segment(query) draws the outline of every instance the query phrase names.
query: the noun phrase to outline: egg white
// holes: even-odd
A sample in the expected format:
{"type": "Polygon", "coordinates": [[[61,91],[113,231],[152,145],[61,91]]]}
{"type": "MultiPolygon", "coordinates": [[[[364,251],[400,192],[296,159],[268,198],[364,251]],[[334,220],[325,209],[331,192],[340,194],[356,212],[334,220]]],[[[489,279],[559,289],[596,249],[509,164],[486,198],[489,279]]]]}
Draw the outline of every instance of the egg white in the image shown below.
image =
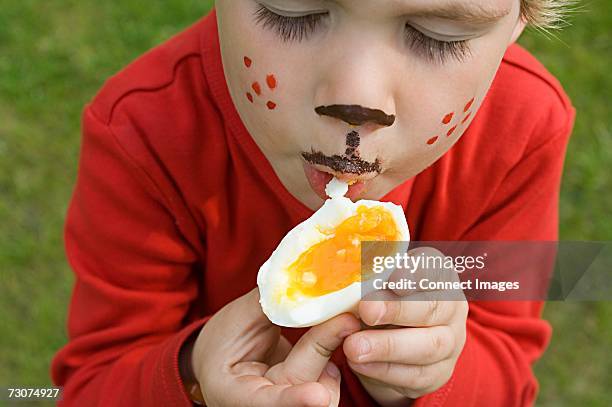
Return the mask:
{"type": "Polygon", "coordinates": [[[314,245],[331,237],[320,231],[334,229],[346,219],[356,214],[358,206],[382,207],[391,213],[398,229],[401,241],[410,241],[410,235],[402,207],[393,203],[368,200],[353,202],[344,196],[348,189],[348,185],[334,178],[328,185],[326,191],[331,198],[326,200],[321,208],[310,217],[287,233],[270,257],[260,268],[257,278],[260,295],[260,303],[265,314],[276,325],[290,327],[306,327],[316,325],[345,312],[356,312],[357,306],[361,298],[361,282],[356,282],[340,290],[316,297],[303,296],[294,298],[287,297],[285,293],[289,283],[288,268],[307,250],[314,245]]]}

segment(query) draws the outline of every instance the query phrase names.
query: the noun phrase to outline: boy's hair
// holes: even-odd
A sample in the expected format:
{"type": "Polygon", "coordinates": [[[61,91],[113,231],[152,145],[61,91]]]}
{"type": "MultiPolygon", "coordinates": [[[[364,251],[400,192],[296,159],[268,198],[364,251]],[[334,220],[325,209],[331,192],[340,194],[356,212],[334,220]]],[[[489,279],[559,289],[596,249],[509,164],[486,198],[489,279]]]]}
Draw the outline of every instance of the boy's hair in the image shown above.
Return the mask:
{"type": "Polygon", "coordinates": [[[525,22],[532,26],[543,29],[559,28],[564,25],[564,19],[568,11],[570,6],[575,5],[576,1],[574,0],[521,0],[521,15],[525,22]]]}

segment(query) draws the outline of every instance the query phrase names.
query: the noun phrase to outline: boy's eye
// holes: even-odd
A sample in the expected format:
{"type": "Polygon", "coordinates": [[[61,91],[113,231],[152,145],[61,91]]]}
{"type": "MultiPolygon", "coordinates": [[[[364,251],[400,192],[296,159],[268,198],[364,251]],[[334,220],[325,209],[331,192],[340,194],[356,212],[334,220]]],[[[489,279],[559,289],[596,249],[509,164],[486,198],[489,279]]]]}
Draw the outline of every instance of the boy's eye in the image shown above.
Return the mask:
{"type": "Polygon", "coordinates": [[[411,48],[430,62],[443,64],[450,58],[460,62],[464,61],[471,54],[469,45],[467,40],[447,41],[438,40],[427,35],[409,24],[406,24],[406,37],[408,44],[411,48]]]}
{"type": "Polygon", "coordinates": [[[260,3],[255,13],[255,22],[262,24],[264,28],[273,30],[284,42],[295,41],[300,41],[309,37],[316,30],[322,19],[328,15],[328,12],[321,12],[295,16],[285,16],[272,11],[267,7],[260,3]]]}
{"type": "MultiPolygon", "coordinates": [[[[299,41],[305,40],[314,33],[324,18],[328,16],[329,12],[320,12],[295,16],[286,16],[272,10],[259,2],[255,15],[255,21],[267,29],[273,30],[284,42],[299,41]]],[[[461,62],[470,55],[470,49],[467,40],[449,41],[438,40],[427,35],[407,23],[405,28],[408,45],[414,50],[430,62],[444,64],[450,57],[461,62]]]]}

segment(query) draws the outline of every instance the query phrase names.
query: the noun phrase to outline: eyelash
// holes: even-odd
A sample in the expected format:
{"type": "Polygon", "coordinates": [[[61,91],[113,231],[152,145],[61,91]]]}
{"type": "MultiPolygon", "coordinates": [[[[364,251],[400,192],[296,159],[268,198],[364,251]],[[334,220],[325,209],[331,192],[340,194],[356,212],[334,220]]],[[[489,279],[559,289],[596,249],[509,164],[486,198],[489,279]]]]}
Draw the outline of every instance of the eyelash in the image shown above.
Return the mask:
{"type": "MultiPolygon", "coordinates": [[[[295,17],[289,17],[278,14],[272,11],[260,3],[255,13],[255,21],[266,29],[270,29],[276,32],[283,42],[301,41],[307,39],[314,33],[321,21],[329,13],[318,13],[295,17]]],[[[467,40],[452,41],[444,41],[438,40],[426,35],[417,29],[406,23],[406,39],[410,47],[427,60],[431,62],[443,64],[450,58],[462,63],[466,58],[470,56],[470,48],[467,40]]]]}
{"type": "Polygon", "coordinates": [[[255,14],[255,21],[260,24],[265,28],[274,30],[283,42],[300,41],[306,39],[314,32],[321,21],[329,13],[318,13],[295,17],[287,17],[273,12],[260,3],[255,14]]]}
{"type": "Polygon", "coordinates": [[[449,41],[444,41],[438,40],[426,35],[419,30],[406,23],[406,38],[410,47],[415,50],[428,61],[443,64],[451,58],[461,63],[472,54],[467,40],[449,41]]]}

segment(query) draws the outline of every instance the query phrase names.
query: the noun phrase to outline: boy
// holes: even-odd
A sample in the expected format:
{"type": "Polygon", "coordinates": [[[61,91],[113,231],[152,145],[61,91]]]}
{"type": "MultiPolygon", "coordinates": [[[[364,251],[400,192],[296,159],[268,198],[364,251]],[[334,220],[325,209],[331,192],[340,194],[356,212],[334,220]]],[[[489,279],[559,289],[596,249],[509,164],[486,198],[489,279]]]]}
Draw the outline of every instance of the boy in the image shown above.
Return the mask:
{"type": "Polygon", "coordinates": [[[256,272],[287,231],[306,218],[323,203],[325,183],[334,175],[352,182],[348,197],[391,201],[403,206],[414,240],[556,240],[559,179],[575,112],[560,86],[535,59],[514,44],[527,22],[546,23],[557,8],[551,0],[354,1],[334,0],[219,0],[213,13],[163,45],[151,51],[109,81],[84,111],[84,129],[78,179],[68,214],[65,232],[67,256],[77,276],[69,317],[70,343],[57,354],[51,369],[55,383],[64,386],[65,405],[187,405],[203,397],[207,405],[297,406],[360,405],[523,405],[533,403],[538,388],[530,366],[543,352],[550,337],[550,326],[540,318],[541,302],[469,303],[461,302],[361,302],[359,321],[349,313],[307,330],[279,330],[262,315],[255,286],[256,272]]]}

